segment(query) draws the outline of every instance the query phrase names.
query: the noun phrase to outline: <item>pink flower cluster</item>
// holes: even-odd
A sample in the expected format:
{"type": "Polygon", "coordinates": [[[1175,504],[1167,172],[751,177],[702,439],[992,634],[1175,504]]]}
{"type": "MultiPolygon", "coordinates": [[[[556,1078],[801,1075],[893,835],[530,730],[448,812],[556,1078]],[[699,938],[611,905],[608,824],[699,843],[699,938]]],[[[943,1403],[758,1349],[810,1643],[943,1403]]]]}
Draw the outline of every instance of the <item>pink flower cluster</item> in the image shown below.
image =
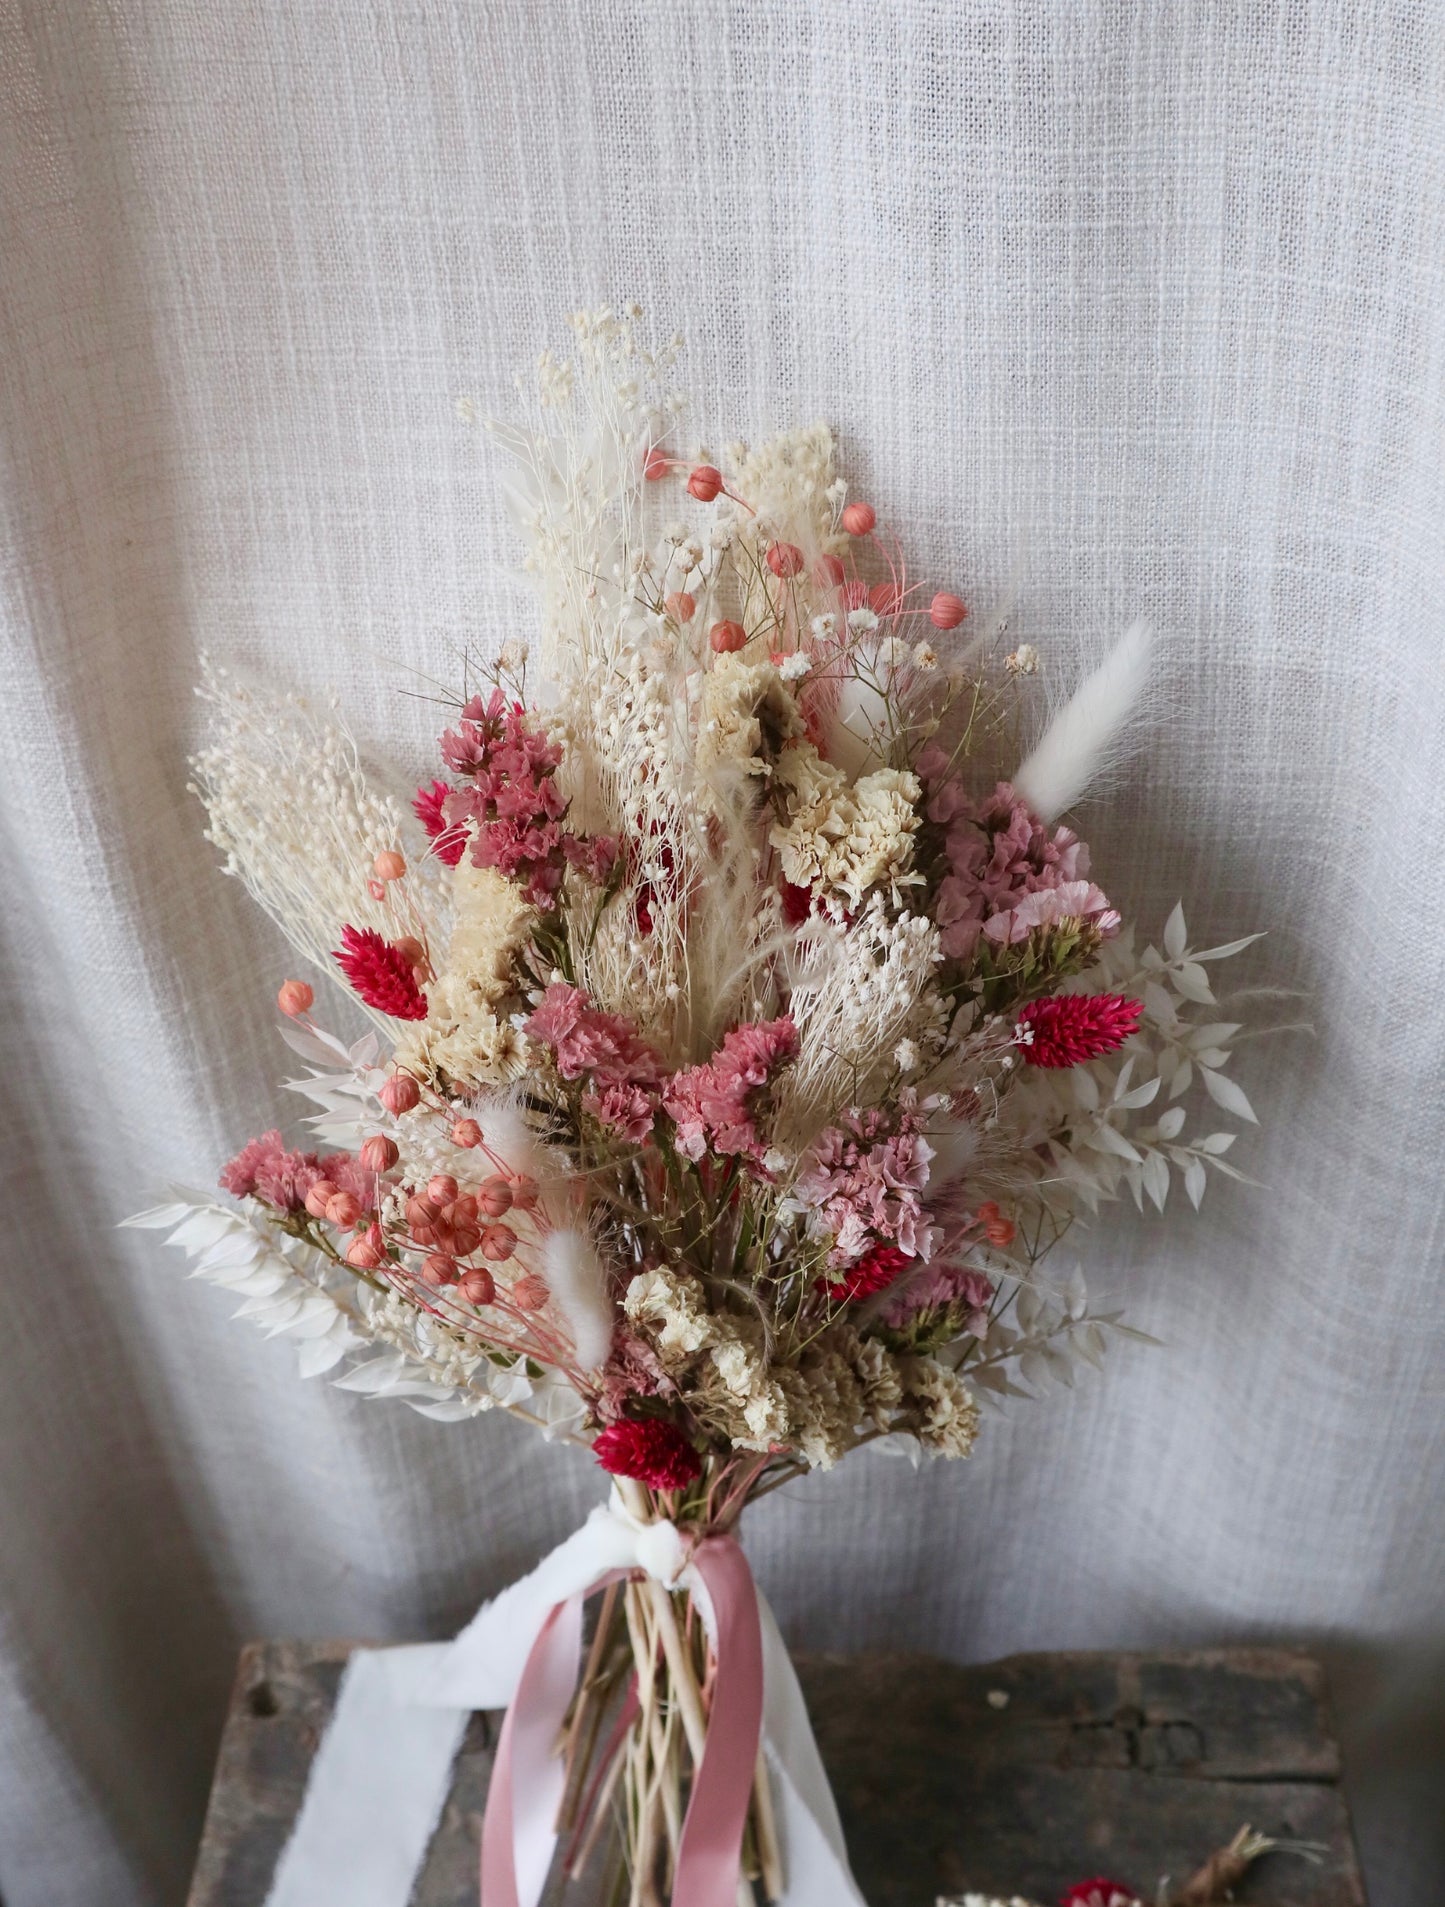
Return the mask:
{"type": "Polygon", "coordinates": [[[922,1135],[922,1116],[915,1093],[905,1089],[894,1108],[848,1112],[840,1125],[826,1129],[815,1143],[810,1160],[794,1187],[794,1195],[805,1207],[815,1211],[834,1238],[830,1264],[851,1265],[880,1243],[893,1244],[908,1257],[929,1258],[937,1235],[920,1195],[928,1181],[933,1149],[922,1135]]]}
{"type": "Polygon", "coordinates": [[[940,884],[935,912],[946,958],[967,959],[981,935],[999,946],[1019,943],[1035,930],[1069,917],[1088,921],[1105,937],[1116,932],[1121,920],[1099,888],[1088,880],[1089,848],[1065,826],[1049,831],[1003,781],[984,799],[971,801],[958,778],[946,775],[947,760],[937,747],[925,750],[917,765],[925,787],[925,817],[946,830],[945,849],[949,871],[940,884]]]}
{"type": "Polygon", "coordinates": [[[529,725],[521,704],[509,704],[499,688],[488,697],[474,696],[464,707],[458,726],[442,735],[439,746],[446,765],[465,782],[436,803],[434,791],[419,791],[415,808],[430,832],[431,818],[446,824],[433,838],[451,847],[450,833],[474,823],[471,856],[478,867],[492,867],[521,885],[528,903],[550,912],[569,863],[599,886],[609,879],[617,858],[617,843],[608,836],[582,837],[561,826],[569,805],[555,778],[563,750],[529,725]]]}
{"type": "Polygon", "coordinates": [[[797,1056],[798,1032],[790,1015],[767,1022],[748,1023],[729,1032],[711,1060],[675,1074],[663,1090],[662,1104],[675,1123],[677,1148],[693,1161],[701,1159],[705,1151],[746,1157],[760,1164],[766,1147],[756,1128],[761,1096],[777,1069],[797,1056]]]}
{"type": "Polygon", "coordinates": [[[587,1079],[589,1090],[583,1100],[584,1108],[631,1143],[641,1144],[653,1129],[658,1089],[665,1071],[660,1057],[625,1017],[595,1009],[582,989],[554,981],[524,1025],[528,1036],[551,1050],[559,1074],[567,1080],[587,1079]]]}
{"type": "Polygon", "coordinates": [[[239,1198],[255,1196],[279,1211],[297,1212],[305,1208],[306,1195],[316,1183],[325,1180],[354,1196],[364,1208],[374,1203],[376,1180],[351,1154],[341,1153],[323,1157],[286,1149],[281,1133],[273,1129],[248,1142],[222,1170],[218,1181],[222,1189],[239,1198]]]}
{"type": "Polygon", "coordinates": [[[985,1274],[957,1265],[922,1266],[916,1275],[903,1284],[881,1314],[882,1322],[891,1328],[902,1329],[920,1313],[959,1304],[967,1308],[962,1330],[979,1338],[986,1334],[995,1287],[985,1274]]]}

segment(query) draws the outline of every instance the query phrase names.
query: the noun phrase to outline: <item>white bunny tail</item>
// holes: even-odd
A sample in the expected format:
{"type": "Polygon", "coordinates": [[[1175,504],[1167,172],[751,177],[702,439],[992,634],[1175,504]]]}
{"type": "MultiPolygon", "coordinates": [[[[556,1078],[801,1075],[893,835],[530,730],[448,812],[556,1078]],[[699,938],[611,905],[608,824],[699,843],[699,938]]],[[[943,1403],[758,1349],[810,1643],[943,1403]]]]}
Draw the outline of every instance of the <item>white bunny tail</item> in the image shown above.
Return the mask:
{"type": "Polygon", "coordinates": [[[1140,621],[1129,628],[1058,713],[1013,777],[1014,789],[1043,822],[1051,822],[1076,802],[1108,759],[1147,684],[1152,636],[1148,625],[1140,621]]]}
{"type": "Polygon", "coordinates": [[[581,1231],[559,1228],[548,1233],[542,1248],[542,1273],[558,1311],[563,1315],[574,1344],[580,1370],[593,1371],[605,1362],[610,1349],[614,1322],[613,1307],[607,1291],[607,1274],[591,1240],[581,1231]]]}

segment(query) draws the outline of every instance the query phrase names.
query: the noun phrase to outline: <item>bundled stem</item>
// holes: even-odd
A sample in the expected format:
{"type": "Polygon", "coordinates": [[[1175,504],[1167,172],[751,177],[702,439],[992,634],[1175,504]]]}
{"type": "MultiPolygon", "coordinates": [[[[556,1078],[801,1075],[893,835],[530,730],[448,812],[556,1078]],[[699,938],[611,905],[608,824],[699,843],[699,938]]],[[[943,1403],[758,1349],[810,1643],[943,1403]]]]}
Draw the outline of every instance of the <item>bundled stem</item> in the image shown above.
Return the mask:
{"type": "MultiPolygon", "coordinates": [[[[616,1907],[665,1907],[671,1896],[688,1799],[706,1744],[717,1663],[700,1607],[686,1588],[672,1589],[641,1573],[604,1591],[578,1692],[562,1738],[566,1774],[558,1827],[564,1839],[564,1870],[570,1879],[581,1878],[609,1825],[616,1829],[622,1853],[611,1898],[616,1907]]],[[[693,1537],[733,1524],[762,1465],[721,1465],[684,1504],[624,1481],[620,1490],[631,1513],[646,1522],[666,1516],[693,1537]]],[[[742,1849],[739,1907],[756,1907],[758,1881],[766,1902],[781,1898],[784,1876],[765,1758],[760,1748],[742,1849]]]]}

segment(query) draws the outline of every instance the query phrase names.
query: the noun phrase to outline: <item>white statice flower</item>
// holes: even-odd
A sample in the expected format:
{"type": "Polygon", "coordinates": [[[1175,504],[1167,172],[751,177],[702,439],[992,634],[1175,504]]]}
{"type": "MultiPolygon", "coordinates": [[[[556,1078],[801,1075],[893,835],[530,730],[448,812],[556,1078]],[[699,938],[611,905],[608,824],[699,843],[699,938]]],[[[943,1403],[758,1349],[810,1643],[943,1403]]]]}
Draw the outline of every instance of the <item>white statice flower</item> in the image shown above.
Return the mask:
{"type": "Polygon", "coordinates": [[[858,606],[847,613],[847,627],[851,635],[861,638],[873,635],[879,627],[879,617],[870,607],[858,606]]]}
{"type": "Polygon", "coordinates": [[[894,1050],[894,1061],[901,1072],[907,1073],[917,1069],[920,1059],[919,1049],[915,1040],[906,1038],[898,1043],[894,1050]]]}
{"type": "Polygon", "coordinates": [[[1031,676],[1039,673],[1040,661],[1038,651],[1032,644],[1024,643],[1005,658],[1005,667],[1012,675],[1031,676]]]}
{"type": "Polygon", "coordinates": [[[696,747],[697,772],[704,785],[720,789],[730,777],[744,776],[758,781],[770,778],[787,744],[804,738],[804,727],[795,698],[774,663],[745,661],[739,654],[719,655],[704,680],[701,715],[696,747]]]}
{"type": "Polygon", "coordinates": [[[701,1281],[688,1273],[666,1266],[633,1276],[624,1295],[623,1308],[629,1321],[645,1330],[665,1365],[669,1359],[686,1358],[713,1343],[716,1329],[701,1281]]]}
{"type": "Polygon", "coordinates": [[[776,777],[788,819],[773,826],[768,839],[779,855],[785,876],[795,886],[838,890],[856,908],[870,889],[883,886],[892,893],[920,879],[912,870],[913,841],[919,824],[920,781],[909,771],[879,769],[850,784],[843,772],[821,758],[810,743],[788,750],[779,764],[776,777]]]}
{"type": "Polygon", "coordinates": [[[527,1067],[527,1041],[514,1022],[508,1003],[516,993],[516,959],[530,938],[537,917],[514,885],[492,869],[476,867],[465,855],[452,873],[453,923],[445,954],[427,991],[427,1019],[404,1025],[397,1034],[396,1063],[419,1078],[452,1083],[470,1092],[517,1077],[527,1067]]]}
{"type": "Polygon", "coordinates": [[[932,1357],[908,1358],[903,1362],[902,1379],[906,1405],[918,1414],[915,1432],[923,1448],[948,1459],[968,1456],[976,1440],[980,1410],[969,1386],[951,1369],[932,1357]]]}
{"type": "Polygon", "coordinates": [[[784,657],[778,669],[783,680],[790,683],[798,681],[810,674],[812,666],[811,658],[803,651],[794,651],[784,657]]]}

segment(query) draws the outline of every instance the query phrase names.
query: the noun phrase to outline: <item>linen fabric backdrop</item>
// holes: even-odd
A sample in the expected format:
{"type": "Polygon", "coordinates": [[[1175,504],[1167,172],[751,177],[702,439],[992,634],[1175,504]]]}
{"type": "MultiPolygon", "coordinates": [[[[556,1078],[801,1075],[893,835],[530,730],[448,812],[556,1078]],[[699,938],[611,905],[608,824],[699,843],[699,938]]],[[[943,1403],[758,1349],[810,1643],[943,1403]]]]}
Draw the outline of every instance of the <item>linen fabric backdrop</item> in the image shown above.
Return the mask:
{"type": "Polygon", "coordinates": [[[439,720],[414,679],[532,625],[494,453],[457,413],[515,414],[515,380],[579,306],[638,298],[661,337],[681,327],[703,442],[829,418],[849,477],[925,573],[982,605],[1017,591],[1015,627],[1063,684],[1139,613],[1163,633],[1166,713],[1083,825],[1110,895],[1154,932],[1182,893],[1197,945],[1269,930],[1224,980],[1296,992],[1253,1013],[1314,1026],[1244,1048],[1238,1071],[1263,1118],[1232,1155],[1260,1184],[1213,1183],[1200,1216],[1111,1214],[1086,1243],[1088,1272],[1166,1347],[1122,1349],[1099,1378],[991,1418],[972,1462],[921,1470],[864,1456],[760,1505],[747,1542],[796,1646],[925,1648],[976,1660],[1019,1649],[1288,1640],[1328,1650],[1376,1907],[1426,1907],[1445,1872],[1442,1389],[1442,561],[1445,557],[1445,11],[1379,0],[1191,4],[788,0],[412,0],[337,7],[331,0],[0,0],[4,223],[0,438],[5,1105],[4,1322],[0,1342],[0,1891],[8,1907],[134,1907],[183,1899],[237,1645],[254,1635],[440,1636],[571,1529],[602,1492],[592,1465],[500,1417],[451,1428],[296,1377],[291,1345],[265,1342],[153,1236],[114,1229],[173,1182],[204,1187],[245,1136],[298,1115],[271,996],[296,961],[217,864],[186,786],[198,652],[344,704],[366,750],[420,773],[439,720]]]}

